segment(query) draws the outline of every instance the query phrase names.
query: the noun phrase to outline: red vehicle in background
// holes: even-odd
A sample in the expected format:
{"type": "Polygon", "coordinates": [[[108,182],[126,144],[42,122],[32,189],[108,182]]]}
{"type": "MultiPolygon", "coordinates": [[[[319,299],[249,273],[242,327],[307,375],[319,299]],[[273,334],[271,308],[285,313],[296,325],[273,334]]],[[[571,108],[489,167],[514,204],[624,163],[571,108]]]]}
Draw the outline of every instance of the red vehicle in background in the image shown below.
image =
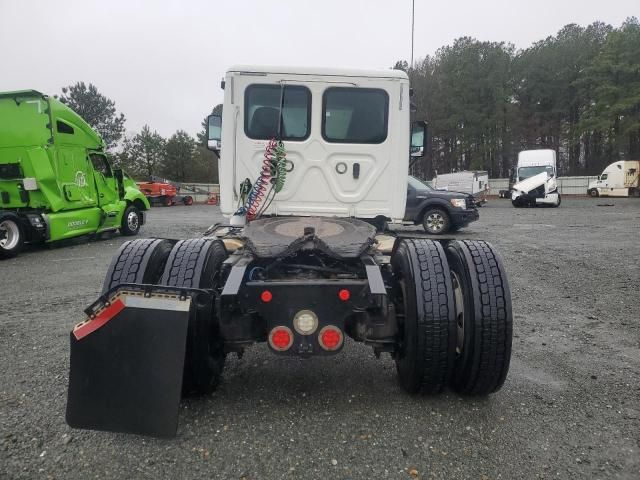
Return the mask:
{"type": "Polygon", "coordinates": [[[185,205],[193,205],[193,197],[189,195],[178,195],[178,189],[173,184],[162,182],[136,182],[139,188],[152,205],[157,205],[172,206],[179,202],[183,203],[185,205]]]}

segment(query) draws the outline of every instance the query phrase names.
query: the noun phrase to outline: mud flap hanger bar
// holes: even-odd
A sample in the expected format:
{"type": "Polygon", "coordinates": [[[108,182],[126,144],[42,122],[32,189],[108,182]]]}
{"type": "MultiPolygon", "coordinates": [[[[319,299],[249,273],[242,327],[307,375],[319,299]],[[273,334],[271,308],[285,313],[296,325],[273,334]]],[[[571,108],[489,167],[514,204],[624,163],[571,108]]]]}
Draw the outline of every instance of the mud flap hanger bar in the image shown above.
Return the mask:
{"type": "Polygon", "coordinates": [[[114,297],[119,291],[130,291],[143,293],[143,298],[150,298],[152,294],[163,294],[177,295],[179,299],[184,301],[189,297],[196,298],[202,295],[210,295],[213,293],[202,289],[164,286],[148,284],[124,283],[116,286],[110,289],[99,297],[94,302],[84,309],[84,313],[90,318],[94,318],[98,311],[110,305],[110,299],[114,297]]]}

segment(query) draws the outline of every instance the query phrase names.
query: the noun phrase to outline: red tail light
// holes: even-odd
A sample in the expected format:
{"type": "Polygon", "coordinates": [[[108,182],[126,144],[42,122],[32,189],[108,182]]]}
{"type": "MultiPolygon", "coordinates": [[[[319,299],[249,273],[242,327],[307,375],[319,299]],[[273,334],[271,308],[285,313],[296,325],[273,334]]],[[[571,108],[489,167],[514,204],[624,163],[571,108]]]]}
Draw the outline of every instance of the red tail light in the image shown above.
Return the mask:
{"type": "Polygon", "coordinates": [[[319,337],[319,342],[321,347],[326,350],[331,351],[336,350],[340,348],[343,342],[343,335],[342,331],[338,328],[330,325],[331,326],[326,326],[320,330],[319,337]]]}
{"type": "Polygon", "coordinates": [[[269,343],[274,350],[280,351],[284,351],[290,348],[293,343],[293,334],[291,330],[287,327],[283,326],[279,326],[273,328],[269,334],[269,343]]]}
{"type": "Polygon", "coordinates": [[[260,296],[261,300],[265,303],[269,303],[272,299],[273,297],[272,293],[268,290],[264,290],[261,294],[260,296]]]}
{"type": "Polygon", "coordinates": [[[346,289],[340,289],[338,293],[340,300],[344,301],[348,301],[350,298],[350,291],[346,289]]]}

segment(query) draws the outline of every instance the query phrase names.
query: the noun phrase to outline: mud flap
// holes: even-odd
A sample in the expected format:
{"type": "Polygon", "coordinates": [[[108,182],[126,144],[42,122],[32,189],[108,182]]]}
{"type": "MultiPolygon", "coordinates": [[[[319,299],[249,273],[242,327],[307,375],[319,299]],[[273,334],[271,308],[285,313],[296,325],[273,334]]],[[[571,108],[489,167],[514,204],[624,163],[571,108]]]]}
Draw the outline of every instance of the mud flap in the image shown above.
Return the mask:
{"type": "Polygon", "coordinates": [[[139,434],[160,437],[171,437],[176,435],[189,318],[195,306],[191,296],[182,292],[153,292],[127,291],[120,287],[101,298],[108,300],[97,302],[88,309],[89,318],[75,327],[70,336],[70,370],[66,420],[70,427],[139,434]]]}

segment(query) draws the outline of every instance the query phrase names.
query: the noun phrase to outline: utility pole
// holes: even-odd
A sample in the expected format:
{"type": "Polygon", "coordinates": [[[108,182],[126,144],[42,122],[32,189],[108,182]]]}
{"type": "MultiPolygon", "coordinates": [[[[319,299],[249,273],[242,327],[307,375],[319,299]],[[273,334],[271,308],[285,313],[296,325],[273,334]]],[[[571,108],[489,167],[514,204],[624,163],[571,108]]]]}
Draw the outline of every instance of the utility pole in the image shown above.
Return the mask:
{"type": "Polygon", "coordinates": [[[410,69],[413,70],[414,54],[414,26],[415,4],[415,0],[412,0],[412,10],[411,31],[411,56],[410,69]]]}

